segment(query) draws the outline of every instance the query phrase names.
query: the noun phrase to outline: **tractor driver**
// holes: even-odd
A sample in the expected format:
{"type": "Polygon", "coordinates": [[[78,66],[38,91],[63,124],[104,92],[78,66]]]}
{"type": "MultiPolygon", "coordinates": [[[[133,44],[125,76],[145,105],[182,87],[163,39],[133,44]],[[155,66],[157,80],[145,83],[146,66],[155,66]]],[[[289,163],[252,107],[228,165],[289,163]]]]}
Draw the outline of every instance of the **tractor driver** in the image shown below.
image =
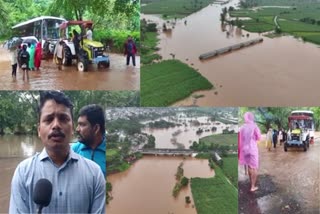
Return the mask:
{"type": "Polygon", "coordinates": [[[90,25],[87,26],[87,31],[85,36],[83,36],[89,40],[93,40],[92,37],[93,39],[92,26],[90,25]]]}

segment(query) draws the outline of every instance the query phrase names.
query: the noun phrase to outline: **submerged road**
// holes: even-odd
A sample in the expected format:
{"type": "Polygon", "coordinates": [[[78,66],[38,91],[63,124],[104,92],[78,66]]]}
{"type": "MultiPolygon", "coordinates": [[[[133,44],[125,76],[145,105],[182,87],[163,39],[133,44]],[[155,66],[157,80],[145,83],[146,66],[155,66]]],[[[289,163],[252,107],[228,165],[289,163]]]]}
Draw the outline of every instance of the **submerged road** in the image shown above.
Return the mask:
{"type": "Polygon", "coordinates": [[[305,153],[302,149],[294,148],[290,148],[288,152],[284,152],[283,146],[277,145],[277,148],[268,152],[263,141],[259,143],[260,165],[258,183],[259,190],[254,193],[249,192],[249,180],[247,175],[245,175],[243,167],[239,166],[239,213],[247,214],[256,213],[288,213],[292,214],[301,213],[319,213],[320,205],[319,182],[320,178],[319,174],[320,156],[320,139],[316,139],[315,144],[310,146],[309,150],[305,153]]]}
{"type": "Polygon", "coordinates": [[[76,65],[63,67],[61,71],[57,69],[57,67],[52,60],[42,60],[41,64],[40,71],[29,71],[30,80],[27,82],[22,80],[22,73],[18,68],[17,75],[17,79],[13,80],[11,76],[11,71],[10,52],[4,48],[0,48],[0,90],[80,90],[140,90],[140,57],[137,55],[136,60],[137,64],[135,68],[131,64],[127,67],[126,60],[124,56],[120,54],[110,54],[110,68],[106,69],[107,68],[98,69],[96,65],[89,65],[89,72],[81,72],[77,71],[76,65]]]}

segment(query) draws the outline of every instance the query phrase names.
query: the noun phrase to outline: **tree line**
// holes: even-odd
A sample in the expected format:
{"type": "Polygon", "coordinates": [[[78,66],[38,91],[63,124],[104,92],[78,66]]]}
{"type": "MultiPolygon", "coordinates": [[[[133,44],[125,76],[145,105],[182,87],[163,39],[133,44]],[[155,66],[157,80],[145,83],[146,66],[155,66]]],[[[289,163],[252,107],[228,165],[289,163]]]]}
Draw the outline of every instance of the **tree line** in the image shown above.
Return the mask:
{"type": "MultiPolygon", "coordinates": [[[[0,136],[6,133],[19,134],[36,133],[38,120],[38,112],[37,107],[39,104],[39,91],[2,91],[0,94],[0,136]]],[[[79,110],[84,106],[90,104],[99,104],[104,108],[118,106],[116,107],[138,106],[140,102],[138,92],[124,91],[119,92],[101,91],[63,91],[70,98],[74,105],[74,122],[78,121],[77,120],[79,110]]]]}

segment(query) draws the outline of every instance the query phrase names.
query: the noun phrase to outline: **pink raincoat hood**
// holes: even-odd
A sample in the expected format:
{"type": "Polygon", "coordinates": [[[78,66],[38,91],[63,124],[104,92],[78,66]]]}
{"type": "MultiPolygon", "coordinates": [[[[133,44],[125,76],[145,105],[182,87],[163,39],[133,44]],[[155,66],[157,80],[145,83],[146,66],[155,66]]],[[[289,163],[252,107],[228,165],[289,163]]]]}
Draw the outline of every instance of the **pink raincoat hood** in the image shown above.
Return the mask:
{"type": "Polygon", "coordinates": [[[244,119],[246,124],[247,122],[249,124],[254,123],[254,117],[253,113],[249,112],[247,112],[244,114],[244,119]]]}

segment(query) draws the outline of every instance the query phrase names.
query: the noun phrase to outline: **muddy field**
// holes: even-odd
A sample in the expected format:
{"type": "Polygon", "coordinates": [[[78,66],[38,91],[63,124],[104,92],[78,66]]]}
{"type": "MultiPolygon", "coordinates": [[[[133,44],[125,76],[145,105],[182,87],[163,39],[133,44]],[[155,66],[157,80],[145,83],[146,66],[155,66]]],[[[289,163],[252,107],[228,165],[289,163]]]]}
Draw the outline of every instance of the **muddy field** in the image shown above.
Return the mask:
{"type": "Polygon", "coordinates": [[[110,68],[106,69],[107,68],[98,69],[96,65],[90,65],[88,71],[89,72],[81,72],[77,71],[76,65],[63,67],[61,72],[53,62],[53,60],[42,60],[40,71],[30,71],[29,74],[30,78],[28,82],[22,80],[22,73],[18,68],[16,81],[11,77],[11,71],[10,52],[4,48],[0,48],[0,90],[48,90],[52,89],[59,90],[140,90],[140,57],[136,56],[136,68],[131,65],[127,66],[125,56],[118,54],[110,54],[110,68]]]}

